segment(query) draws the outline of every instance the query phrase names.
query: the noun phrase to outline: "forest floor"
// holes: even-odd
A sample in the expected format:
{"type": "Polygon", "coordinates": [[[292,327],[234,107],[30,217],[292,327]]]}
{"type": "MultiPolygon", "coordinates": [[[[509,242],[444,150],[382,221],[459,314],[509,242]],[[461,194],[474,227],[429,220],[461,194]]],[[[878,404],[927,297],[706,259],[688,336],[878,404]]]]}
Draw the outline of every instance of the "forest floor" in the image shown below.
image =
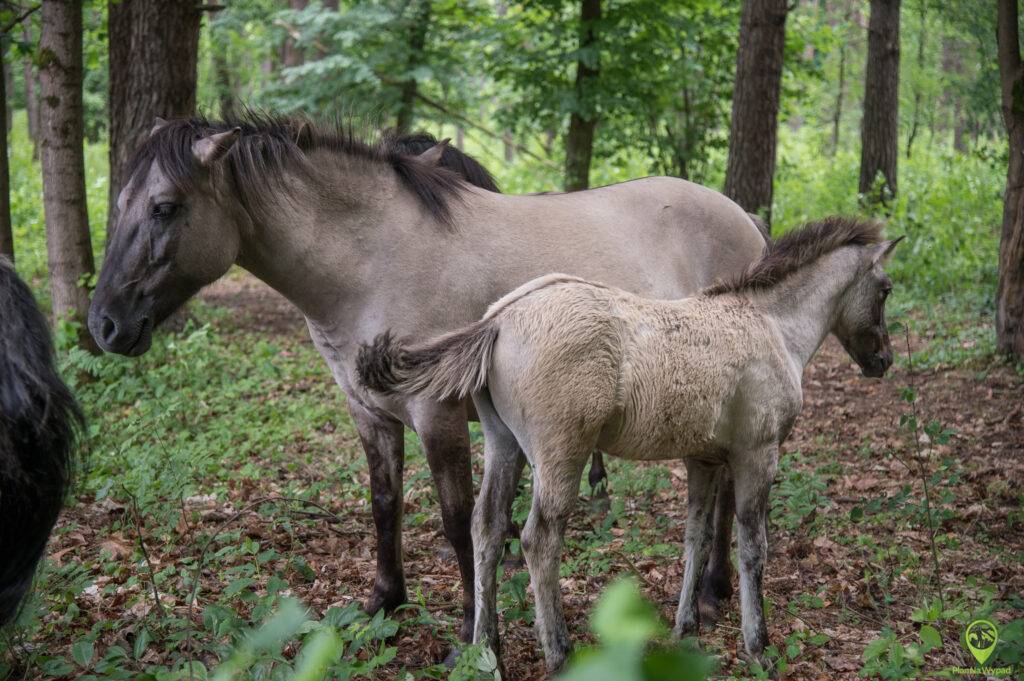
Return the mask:
{"type": "MultiPolygon", "coordinates": [[[[942,645],[928,652],[916,668],[923,674],[972,663],[960,642],[962,631],[934,613],[940,592],[946,609],[960,608],[967,617],[990,602],[1024,594],[1024,378],[1003,365],[911,371],[901,360],[884,380],[865,379],[832,339],[805,372],[805,408],[785,449],[773,497],[773,519],[765,581],[770,639],[789,666],[784,679],[854,679],[866,665],[865,648],[891,631],[895,646],[918,643],[921,624],[938,619],[942,645]],[[915,412],[920,424],[937,421],[949,436],[913,434],[900,421],[915,412]],[[928,536],[923,481],[927,480],[936,536],[928,536]],[[908,387],[917,395],[908,403],[908,387]]],[[[198,551],[195,537],[212,531],[253,500],[305,485],[319,487],[318,502],[337,516],[280,532],[271,516],[242,513],[236,521],[243,536],[282,555],[303,554],[311,579],[291,581],[291,592],[316,612],[366,598],[374,575],[374,532],[366,493],[331,494],[341,469],[349,487],[368,486],[368,474],[351,427],[324,427],[321,440],[282,444],[286,465],[269,464],[263,475],[209,481],[209,491],[183,500],[179,542],[149,548],[158,570],[198,551]]],[[[588,639],[588,615],[602,588],[619,576],[634,575],[667,623],[673,620],[682,574],[686,479],[683,463],[639,465],[610,461],[610,505],[586,504],[586,483],[569,528],[562,583],[569,626],[579,643],[588,639]]],[[[438,623],[419,620],[403,625],[392,642],[398,653],[375,678],[436,665],[446,654],[459,615],[461,586],[455,561],[441,533],[439,513],[422,457],[413,449],[406,469],[405,565],[410,594],[438,623]]],[[[64,529],[51,545],[51,560],[58,565],[70,555],[106,550],[138,583],[122,575],[113,579],[127,586],[106,599],[86,590],[75,597],[78,609],[94,621],[150,614],[142,563],[132,559],[133,536],[127,530],[111,533],[110,515],[131,511],[108,499],[97,503],[83,497],[62,520],[64,529]]],[[[218,333],[268,334],[283,353],[308,341],[303,319],[287,302],[249,277],[231,276],[201,294],[206,303],[228,310],[213,323],[218,333]]],[[[505,662],[511,679],[544,679],[543,663],[532,632],[532,596],[524,600],[524,568],[501,579],[505,662]]],[[[748,675],[737,656],[739,613],[735,602],[723,623],[700,634],[704,647],[719,656],[722,677],[748,675]]],[[[206,570],[202,601],[213,601],[229,582],[206,570]]],[[[118,631],[108,631],[96,644],[132,646],[118,631]]],[[[169,611],[187,614],[183,598],[163,593],[169,611]]],[[[165,654],[154,650],[138,662],[161,663],[165,654]]],[[[277,395],[308,389],[302,385],[279,385],[277,395]]],[[[894,338],[894,350],[905,352],[903,338],[894,338]]],[[[63,646],[55,628],[47,642],[63,646]]],[[[252,586],[258,590],[265,581],[262,571],[252,586]]],[[[327,370],[316,380],[331,383],[327,370]]]]}

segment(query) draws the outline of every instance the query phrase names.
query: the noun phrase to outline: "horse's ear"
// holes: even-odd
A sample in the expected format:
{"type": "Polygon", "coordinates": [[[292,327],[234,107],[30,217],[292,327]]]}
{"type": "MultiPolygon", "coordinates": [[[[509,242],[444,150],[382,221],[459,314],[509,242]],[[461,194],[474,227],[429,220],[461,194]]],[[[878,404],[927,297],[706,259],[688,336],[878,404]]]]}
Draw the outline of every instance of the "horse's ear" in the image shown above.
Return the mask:
{"type": "Polygon", "coordinates": [[[209,167],[218,160],[224,157],[239,137],[241,132],[241,128],[236,127],[227,131],[210,135],[199,139],[192,145],[193,156],[201,167],[209,167]]]}
{"type": "Polygon", "coordinates": [[[887,262],[890,257],[893,250],[897,244],[905,238],[905,234],[895,239],[883,242],[876,246],[872,258],[872,264],[883,264],[887,262]]]}
{"type": "Polygon", "coordinates": [[[425,165],[432,166],[438,166],[445,150],[450,142],[450,138],[445,138],[414,158],[419,162],[425,165]]]}
{"type": "Polygon", "coordinates": [[[153,135],[168,124],[168,121],[160,117],[155,117],[150,133],[150,137],[153,135]]]}

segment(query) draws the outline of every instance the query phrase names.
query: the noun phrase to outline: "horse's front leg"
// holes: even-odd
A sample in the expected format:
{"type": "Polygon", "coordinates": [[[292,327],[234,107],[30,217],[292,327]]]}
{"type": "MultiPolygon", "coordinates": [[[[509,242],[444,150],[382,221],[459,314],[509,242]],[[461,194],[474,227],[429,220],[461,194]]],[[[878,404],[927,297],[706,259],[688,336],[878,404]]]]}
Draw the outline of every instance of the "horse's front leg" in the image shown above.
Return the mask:
{"type": "Polygon", "coordinates": [[[402,528],[404,451],[403,424],[378,411],[369,409],[350,396],[348,406],[367,458],[370,475],[372,513],[376,531],[377,547],[376,555],[377,567],[373,590],[365,605],[366,612],[372,614],[382,609],[389,611],[408,601],[402,562],[401,534],[402,528]]]}
{"type": "Polygon", "coordinates": [[[473,488],[469,436],[464,405],[454,403],[444,404],[431,402],[415,404],[412,410],[414,425],[421,441],[439,498],[444,532],[456,554],[463,586],[463,620],[460,630],[460,639],[466,643],[472,640],[474,617],[474,576],[471,525],[473,510],[473,488]]]}
{"type": "Polygon", "coordinates": [[[746,653],[765,667],[764,651],[767,644],[767,630],[763,609],[763,574],[767,556],[767,543],[766,520],[769,508],[769,493],[777,464],[778,450],[775,445],[733,457],[730,463],[734,478],[738,529],[738,548],[740,581],[741,625],[746,653]]]}

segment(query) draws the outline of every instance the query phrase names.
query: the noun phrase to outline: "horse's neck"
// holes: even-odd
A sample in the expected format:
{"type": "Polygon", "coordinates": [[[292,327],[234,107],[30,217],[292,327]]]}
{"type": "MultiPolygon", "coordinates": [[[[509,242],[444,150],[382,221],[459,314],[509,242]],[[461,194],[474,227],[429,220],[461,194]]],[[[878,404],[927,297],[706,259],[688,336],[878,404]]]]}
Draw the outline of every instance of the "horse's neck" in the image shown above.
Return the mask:
{"type": "Polygon", "coordinates": [[[315,180],[288,173],[284,180],[289,189],[274,200],[255,218],[252,233],[245,238],[238,263],[290,300],[312,321],[326,323],[335,320],[337,310],[346,306],[347,300],[366,287],[367,265],[375,254],[385,249],[397,238],[390,232],[397,226],[424,219],[415,197],[402,187],[398,178],[390,168],[325,157],[312,159],[322,173],[315,180]]]}
{"type": "Polygon", "coordinates": [[[753,294],[755,304],[775,320],[782,334],[786,348],[795,366],[802,370],[808,363],[832,328],[843,296],[856,274],[857,262],[856,253],[845,247],[822,257],[818,261],[799,270],[771,288],[753,294]]]}

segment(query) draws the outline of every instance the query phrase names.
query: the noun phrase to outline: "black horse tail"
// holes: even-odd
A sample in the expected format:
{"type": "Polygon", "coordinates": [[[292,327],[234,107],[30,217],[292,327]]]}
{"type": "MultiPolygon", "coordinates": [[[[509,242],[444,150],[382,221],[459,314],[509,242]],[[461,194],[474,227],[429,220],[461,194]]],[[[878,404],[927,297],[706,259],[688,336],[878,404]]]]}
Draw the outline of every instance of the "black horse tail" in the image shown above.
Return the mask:
{"type": "Polygon", "coordinates": [[[77,438],[85,425],[83,415],[70,390],[62,380],[55,366],[53,347],[48,326],[27,285],[18,278],[11,264],[0,256],[0,626],[7,624],[17,616],[72,482],[77,438]]]}
{"type": "MultiPolygon", "coordinates": [[[[500,193],[500,189],[490,172],[479,162],[473,157],[450,145],[445,145],[440,162],[441,166],[458,174],[471,184],[489,191],[500,193]]],[[[394,144],[405,153],[412,155],[419,155],[436,145],[438,141],[434,136],[424,132],[419,132],[394,137],[394,144]]]]}

